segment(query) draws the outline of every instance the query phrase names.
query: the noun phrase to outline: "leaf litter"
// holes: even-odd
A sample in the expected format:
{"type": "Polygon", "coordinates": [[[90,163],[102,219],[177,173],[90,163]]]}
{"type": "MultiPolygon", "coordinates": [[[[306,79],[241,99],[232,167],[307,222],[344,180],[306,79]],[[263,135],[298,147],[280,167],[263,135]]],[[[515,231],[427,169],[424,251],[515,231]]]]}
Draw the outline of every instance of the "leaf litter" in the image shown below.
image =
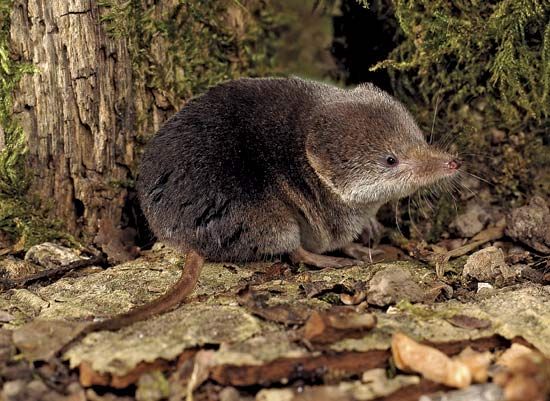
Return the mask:
{"type": "MultiPolygon", "coordinates": [[[[526,394],[535,401],[544,400],[548,393],[550,345],[550,288],[544,285],[545,234],[535,230],[538,223],[521,224],[514,222],[527,213],[544,222],[544,207],[538,199],[525,208],[511,213],[506,228],[490,223],[481,209],[472,205],[467,216],[458,220],[456,229],[473,237],[468,241],[448,240],[430,248],[420,243],[400,243],[399,248],[418,260],[385,261],[365,266],[297,272],[284,263],[257,263],[240,266],[208,263],[190,302],[168,313],[115,332],[94,332],[72,344],[64,354],[58,352],[90,321],[117,313],[156,298],[178,278],[183,258],[164,247],[145,252],[138,258],[106,269],[98,268],[64,276],[51,284],[36,282],[24,289],[11,289],[0,294],[1,329],[0,334],[0,367],[1,397],[6,400],[51,398],[73,400],[116,400],[205,399],[213,391],[226,400],[398,400],[440,400],[513,401],[526,394]],[[438,276],[431,265],[435,261],[448,273],[438,276]],[[104,389],[98,396],[97,385],[104,389]]],[[[59,264],[50,257],[47,262],[52,266],[59,264]]]]}

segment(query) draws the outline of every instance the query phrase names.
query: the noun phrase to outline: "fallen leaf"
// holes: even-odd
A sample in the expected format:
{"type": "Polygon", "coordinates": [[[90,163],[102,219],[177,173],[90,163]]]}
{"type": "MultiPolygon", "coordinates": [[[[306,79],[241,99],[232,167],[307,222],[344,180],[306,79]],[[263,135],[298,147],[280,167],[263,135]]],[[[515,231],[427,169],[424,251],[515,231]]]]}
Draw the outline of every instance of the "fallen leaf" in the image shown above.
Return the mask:
{"type": "Polygon", "coordinates": [[[459,361],[453,360],[437,349],[424,345],[420,344],[402,333],[395,333],[392,338],[391,348],[393,357],[397,368],[406,372],[416,372],[421,374],[427,379],[453,387],[462,388],[469,386],[472,380],[471,373],[467,366],[463,363],[459,361]]]}
{"type": "Polygon", "coordinates": [[[78,366],[79,370],[79,381],[83,387],[88,387],[96,385],[106,386],[110,386],[117,389],[123,389],[133,384],[137,383],[140,378],[143,374],[155,371],[164,371],[169,369],[170,365],[167,361],[159,359],[152,362],[141,362],[131,371],[124,375],[119,376],[108,373],[101,373],[94,370],[90,362],[84,361],[78,366]]]}
{"type": "Polygon", "coordinates": [[[458,314],[446,320],[454,326],[467,329],[485,329],[491,327],[491,322],[487,320],[477,318],[464,315],[458,314]]]}
{"type": "Polygon", "coordinates": [[[332,343],[344,338],[357,338],[363,336],[365,332],[376,326],[376,318],[373,314],[359,313],[351,309],[345,308],[334,308],[330,310],[322,312],[317,311],[313,312],[304,327],[303,332],[306,340],[316,343],[332,343]]]}
{"type": "Polygon", "coordinates": [[[358,291],[353,294],[354,295],[344,293],[340,294],[340,298],[341,302],[345,305],[357,305],[364,301],[366,297],[366,291],[362,290],[363,291],[358,291]]]}
{"type": "Polygon", "coordinates": [[[438,298],[449,299],[453,297],[454,292],[453,287],[447,284],[437,281],[435,281],[432,286],[425,291],[424,302],[429,303],[434,303],[438,298]]]}
{"type": "Polygon", "coordinates": [[[208,379],[214,356],[214,351],[208,350],[200,350],[195,356],[193,370],[189,381],[187,387],[187,396],[186,401],[193,401],[193,391],[197,388],[208,379]]]}
{"type": "Polygon", "coordinates": [[[367,370],[386,366],[389,356],[389,352],[385,350],[374,350],[366,352],[332,352],[327,354],[311,355],[294,358],[281,358],[259,365],[218,365],[211,368],[211,378],[222,385],[243,386],[251,386],[261,384],[265,386],[270,383],[277,383],[283,380],[296,380],[305,379],[310,380],[321,379],[327,375],[338,374],[342,377],[353,375],[358,375],[367,370]]]}
{"type": "Polygon", "coordinates": [[[259,316],[267,320],[289,325],[298,324],[303,324],[311,314],[312,308],[304,303],[287,303],[275,305],[269,305],[270,295],[268,291],[257,291],[249,289],[239,295],[239,304],[255,315],[259,316]]]}
{"type": "Polygon", "coordinates": [[[306,282],[300,283],[305,293],[308,298],[317,297],[327,292],[331,292],[335,290],[340,284],[333,283],[320,280],[316,280],[318,281],[306,282]]]}
{"type": "Polygon", "coordinates": [[[476,352],[471,347],[467,347],[458,355],[453,359],[460,361],[466,365],[470,371],[474,382],[481,383],[485,383],[488,378],[488,369],[490,364],[492,360],[492,355],[489,351],[481,352],[476,352]]]}

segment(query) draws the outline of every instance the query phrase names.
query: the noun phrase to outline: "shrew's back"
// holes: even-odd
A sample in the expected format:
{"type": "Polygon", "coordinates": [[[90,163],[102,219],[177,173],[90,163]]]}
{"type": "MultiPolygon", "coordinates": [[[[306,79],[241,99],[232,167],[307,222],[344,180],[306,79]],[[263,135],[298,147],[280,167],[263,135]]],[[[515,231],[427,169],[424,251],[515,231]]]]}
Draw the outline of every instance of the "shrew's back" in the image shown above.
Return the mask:
{"type": "MultiPolygon", "coordinates": [[[[165,241],[181,248],[195,247],[213,259],[226,258],[241,259],[242,251],[236,251],[237,255],[215,254],[223,241],[234,242],[238,232],[231,229],[229,234],[227,225],[241,226],[242,214],[255,207],[265,207],[270,200],[273,184],[278,180],[299,180],[306,162],[303,149],[305,116],[312,107],[323,85],[298,79],[272,79],[245,79],[229,82],[213,88],[203,95],[192,100],[163,126],[148,145],[142,161],[138,185],[141,205],[155,234],[165,241]],[[221,229],[225,235],[218,235],[221,229]]],[[[252,253],[244,258],[253,258],[252,253]]]]}

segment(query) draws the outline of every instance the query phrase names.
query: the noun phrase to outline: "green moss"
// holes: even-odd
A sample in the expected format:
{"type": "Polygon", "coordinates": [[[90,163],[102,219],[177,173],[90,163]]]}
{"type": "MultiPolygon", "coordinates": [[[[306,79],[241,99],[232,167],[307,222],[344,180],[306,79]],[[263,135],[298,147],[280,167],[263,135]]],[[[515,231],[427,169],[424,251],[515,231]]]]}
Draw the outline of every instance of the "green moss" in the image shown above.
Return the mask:
{"type": "Polygon", "coordinates": [[[418,319],[424,320],[437,319],[447,319],[452,317],[457,313],[451,306],[447,306],[447,308],[442,310],[440,309],[433,308],[429,306],[421,304],[413,304],[408,301],[401,301],[396,304],[396,308],[401,311],[409,313],[414,316],[418,319]]]}
{"type": "Polygon", "coordinates": [[[260,76],[276,72],[275,67],[276,44],[282,17],[273,9],[258,1],[183,1],[161,9],[158,5],[146,5],[139,0],[127,1],[105,0],[100,3],[102,10],[102,20],[107,31],[113,36],[126,38],[133,62],[135,82],[142,83],[169,107],[178,108],[189,98],[222,81],[243,76],[260,76]],[[163,43],[163,54],[158,53],[158,43],[163,43]]]}
{"type": "Polygon", "coordinates": [[[9,15],[13,0],[0,0],[0,126],[0,143],[3,143],[3,148],[0,147],[0,195],[22,195],[28,187],[28,181],[24,166],[26,150],[25,137],[21,127],[11,118],[12,106],[12,92],[23,75],[34,71],[33,66],[15,62],[10,58],[8,44],[9,22],[9,15]]]}
{"type": "Polygon", "coordinates": [[[78,245],[77,241],[71,236],[64,232],[64,228],[62,222],[55,220],[49,218],[43,204],[37,199],[30,199],[26,197],[15,196],[10,198],[6,197],[0,197],[0,232],[3,238],[12,244],[11,251],[15,253],[28,250],[31,246],[45,242],[55,240],[65,240],[66,244],[71,245],[78,245]]]}
{"type": "Polygon", "coordinates": [[[73,242],[72,238],[62,232],[62,224],[47,217],[45,210],[38,200],[30,199],[26,194],[30,182],[26,166],[26,137],[17,120],[12,117],[12,109],[13,105],[12,94],[18,83],[24,74],[34,73],[37,69],[31,65],[14,61],[10,56],[8,41],[10,19],[9,17],[13,0],[0,0],[0,143],[4,144],[0,151],[0,237],[3,246],[12,245],[12,251],[17,252],[28,249],[32,245],[54,239],[63,238],[73,242]]]}
{"type": "Polygon", "coordinates": [[[521,202],[536,189],[534,177],[539,171],[550,168],[548,156],[550,149],[543,144],[544,127],[549,125],[550,61],[550,9],[544,0],[459,1],[397,0],[393,6],[401,30],[399,43],[387,59],[372,68],[387,68],[391,75],[393,87],[398,97],[405,101],[419,119],[424,128],[429,131],[435,118],[435,136],[453,140],[467,157],[470,171],[489,179],[493,185],[492,189],[502,202],[521,202]],[[497,143],[492,138],[493,129],[504,130],[504,138],[497,143]],[[436,103],[440,106],[435,116],[436,103]]]}
{"type": "Polygon", "coordinates": [[[131,179],[121,180],[116,180],[112,179],[108,181],[108,185],[113,188],[119,188],[134,189],[135,187],[135,180],[131,179]]]}
{"type": "Polygon", "coordinates": [[[333,16],[340,14],[338,1],[298,0],[285,0],[277,3],[277,15],[280,15],[281,29],[281,35],[275,58],[276,64],[284,67],[286,73],[318,80],[328,80],[337,68],[335,61],[330,50],[334,39],[333,24],[333,16]]]}

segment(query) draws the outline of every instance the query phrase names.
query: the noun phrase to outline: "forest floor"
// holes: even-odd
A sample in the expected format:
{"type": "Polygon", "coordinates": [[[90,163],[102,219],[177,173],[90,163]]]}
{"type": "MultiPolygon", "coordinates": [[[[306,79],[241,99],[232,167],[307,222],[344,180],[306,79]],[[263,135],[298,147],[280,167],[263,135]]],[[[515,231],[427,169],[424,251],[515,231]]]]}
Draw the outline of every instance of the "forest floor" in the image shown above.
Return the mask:
{"type": "Polygon", "coordinates": [[[94,265],[86,252],[48,243],[32,247],[23,259],[5,255],[0,261],[5,290],[0,295],[0,400],[130,400],[153,401],[162,399],[295,401],[302,400],[418,400],[480,401],[519,400],[545,401],[550,396],[550,233],[550,214],[545,200],[535,197],[528,205],[505,214],[483,211],[475,204],[453,222],[461,237],[430,245],[423,242],[398,241],[382,246],[384,260],[346,268],[314,270],[277,261],[242,265],[207,263],[190,301],[175,310],[115,332],[95,332],[82,338],[77,335],[92,319],[113,315],[158,297],[178,279],[184,258],[159,244],[130,261],[106,268],[94,265]],[[53,278],[43,272],[60,270],[70,270],[53,278]]]}

